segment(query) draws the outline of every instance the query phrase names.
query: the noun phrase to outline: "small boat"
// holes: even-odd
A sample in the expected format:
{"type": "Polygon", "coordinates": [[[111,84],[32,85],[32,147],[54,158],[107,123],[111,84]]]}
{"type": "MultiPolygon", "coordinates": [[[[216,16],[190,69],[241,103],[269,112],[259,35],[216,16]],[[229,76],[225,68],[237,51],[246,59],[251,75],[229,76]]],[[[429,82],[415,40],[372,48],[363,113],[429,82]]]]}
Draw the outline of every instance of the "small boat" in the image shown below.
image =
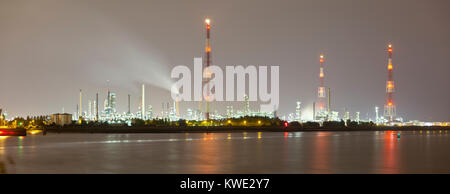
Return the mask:
{"type": "Polygon", "coordinates": [[[4,128],[0,128],[0,136],[26,136],[27,134],[25,129],[16,129],[4,128]]]}

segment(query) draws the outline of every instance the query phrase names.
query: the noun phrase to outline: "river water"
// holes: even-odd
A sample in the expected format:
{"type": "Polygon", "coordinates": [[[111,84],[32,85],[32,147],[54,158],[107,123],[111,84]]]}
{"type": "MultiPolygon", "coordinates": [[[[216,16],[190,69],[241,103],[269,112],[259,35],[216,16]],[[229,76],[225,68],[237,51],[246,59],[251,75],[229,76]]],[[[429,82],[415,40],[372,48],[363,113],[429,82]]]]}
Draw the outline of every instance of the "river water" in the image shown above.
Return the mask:
{"type": "Polygon", "coordinates": [[[183,133],[159,134],[49,134],[45,136],[41,134],[29,135],[25,137],[0,137],[0,172],[13,173],[226,173],[383,173],[450,173],[450,136],[447,131],[422,131],[401,132],[400,139],[396,132],[272,132],[248,133],[244,132],[234,133],[183,133]]]}

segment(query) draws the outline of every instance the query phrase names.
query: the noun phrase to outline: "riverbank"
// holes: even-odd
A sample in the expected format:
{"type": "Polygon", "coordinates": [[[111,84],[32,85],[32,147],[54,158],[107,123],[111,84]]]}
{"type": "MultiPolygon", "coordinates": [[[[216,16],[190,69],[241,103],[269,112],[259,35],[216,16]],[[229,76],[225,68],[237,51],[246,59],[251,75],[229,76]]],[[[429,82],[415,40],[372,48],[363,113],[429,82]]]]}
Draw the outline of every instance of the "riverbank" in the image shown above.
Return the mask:
{"type": "Polygon", "coordinates": [[[409,131],[432,130],[450,130],[450,127],[446,127],[432,126],[428,127],[418,126],[404,126],[400,127],[382,126],[376,126],[364,128],[339,127],[329,128],[325,128],[321,127],[317,128],[288,127],[272,126],[262,126],[258,127],[256,126],[240,127],[218,126],[188,126],[184,127],[176,126],[171,127],[167,126],[159,126],[137,127],[111,126],[107,127],[93,126],[88,127],[85,126],[81,127],[47,127],[43,130],[50,133],[199,133],[230,132],[288,132],[333,131],[409,131]]]}

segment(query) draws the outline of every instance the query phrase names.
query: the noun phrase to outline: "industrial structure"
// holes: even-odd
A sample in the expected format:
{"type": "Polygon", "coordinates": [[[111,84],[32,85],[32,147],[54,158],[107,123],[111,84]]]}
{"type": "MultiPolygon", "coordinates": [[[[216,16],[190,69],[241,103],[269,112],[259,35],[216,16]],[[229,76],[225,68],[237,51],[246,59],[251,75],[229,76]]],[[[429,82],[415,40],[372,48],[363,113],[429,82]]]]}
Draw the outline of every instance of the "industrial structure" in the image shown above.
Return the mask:
{"type": "MultiPolygon", "coordinates": [[[[205,68],[202,77],[202,90],[206,89],[204,98],[200,100],[198,109],[187,109],[184,115],[180,113],[180,98],[170,102],[162,102],[162,109],[160,114],[153,114],[153,108],[151,104],[146,107],[145,94],[145,84],[142,84],[141,94],[137,108],[137,112],[132,112],[131,107],[131,97],[128,93],[128,108],[126,112],[120,113],[116,110],[116,94],[108,89],[106,97],[103,104],[103,111],[99,112],[100,109],[99,96],[97,92],[94,100],[88,99],[84,101],[87,105],[87,111],[83,112],[83,95],[82,89],[79,89],[79,100],[73,115],[64,113],[64,107],[62,114],[57,114],[51,115],[51,121],[59,125],[63,125],[70,124],[69,119],[71,116],[74,121],[78,120],[80,124],[84,121],[95,121],[113,123],[126,123],[130,124],[132,119],[140,119],[144,120],[161,119],[165,121],[176,121],[183,119],[201,121],[216,119],[218,120],[222,119],[246,117],[264,117],[273,118],[277,117],[277,110],[275,107],[273,113],[263,112],[251,108],[249,96],[244,94],[242,107],[226,106],[226,114],[221,114],[216,110],[211,110],[211,103],[216,100],[211,98],[211,85],[210,87],[212,59],[211,50],[211,21],[209,17],[204,19],[206,38],[204,52],[203,65],[205,68]],[[203,103],[205,100],[205,109],[203,109],[203,103]]],[[[345,108],[341,115],[337,112],[332,110],[331,88],[325,85],[325,73],[324,68],[325,58],[324,54],[319,54],[319,82],[316,99],[313,103],[312,112],[312,119],[301,119],[310,111],[303,111],[301,102],[297,100],[295,108],[291,107],[294,112],[288,114],[288,117],[280,117],[284,120],[302,122],[313,120],[322,124],[327,121],[345,121],[352,120],[350,112],[345,108]]],[[[378,106],[375,106],[375,123],[380,124],[395,125],[403,122],[402,117],[396,117],[396,103],[394,99],[395,86],[393,76],[394,67],[392,61],[393,47],[390,43],[387,48],[388,55],[386,89],[386,97],[383,116],[382,117],[378,106]]],[[[0,109],[0,125],[4,125],[7,120],[7,114],[0,109]]],[[[355,112],[354,121],[361,123],[360,112],[355,112]]],[[[367,121],[371,121],[367,112],[367,121]]],[[[336,111],[338,106],[332,104],[336,111]]]]}
{"type": "Polygon", "coordinates": [[[6,119],[6,113],[3,113],[3,109],[0,108],[0,127],[5,126],[6,126],[6,121],[7,117],[6,119]]]}
{"type": "Polygon", "coordinates": [[[145,119],[145,113],[146,115],[145,108],[145,84],[142,84],[142,89],[141,104],[141,112],[142,110],[141,115],[142,119],[146,120],[145,119]]]}
{"type": "MultiPolygon", "coordinates": [[[[87,100],[88,111],[83,112],[82,89],[79,90],[79,104],[72,120],[83,121],[81,120],[94,121],[99,121],[111,123],[130,123],[130,120],[135,119],[149,120],[154,119],[162,119],[166,121],[177,121],[181,119],[204,121],[204,120],[234,118],[258,116],[273,118],[278,116],[275,108],[273,113],[262,112],[257,110],[251,110],[249,96],[245,95],[242,108],[233,108],[233,106],[226,106],[226,114],[221,114],[216,110],[211,110],[211,103],[215,100],[211,96],[212,89],[210,85],[211,77],[210,67],[212,66],[211,45],[211,21],[208,17],[204,19],[206,37],[203,63],[204,69],[202,81],[202,90],[206,89],[204,98],[200,100],[198,109],[187,109],[182,116],[180,112],[180,102],[178,98],[171,102],[163,102],[161,113],[153,115],[153,108],[150,104],[146,108],[145,95],[145,84],[142,84],[141,95],[139,101],[138,111],[133,113],[131,110],[131,98],[128,93],[128,107],[127,112],[118,113],[116,109],[116,94],[108,89],[106,98],[104,104],[103,111],[99,114],[99,98],[97,92],[95,101],[87,100]],[[203,101],[205,101],[205,109],[202,108],[203,101]]],[[[317,92],[317,99],[313,103],[312,120],[321,123],[329,121],[351,120],[350,114],[345,107],[340,117],[339,112],[332,111],[331,100],[331,89],[325,85],[325,75],[324,68],[325,58],[324,54],[319,54],[319,84],[317,92]]],[[[388,53],[388,63],[387,65],[388,75],[386,83],[386,101],[384,107],[384,117],[379,115],[379,108],[375,106],[375,122],[378,124],[394,124],[403,120],[400,118],[394,118],[396,115],[396,104],[393,97],[395,90],[393,75],[394,67],[392,61],[393,46],[389,44],[387,49],[388,53]]],[[[302,120],[302,102],[296,101],[295,112],[288,114],[288,118],[282,117],[284,120],[291,121],[304,122],[308,120],[302,120]]],[[[68,123],[66,118],[68,114],[54,114],[52,120],[58,123],[68,123]]],[[[360,123],[360,112],[355,112],[354,120],[360,123]]],[[[0,109],[0,119],[5,121],[6,114],[2,115],[0,109]]],[[[366,121],[370,121],[368,115],[366,121]]]]}
{"type": "Polygon", "coordinates": [[[301,112],[301,103],[302,102],[298,101],[296,103],[296,112],[295,119],[297,122],[301,122],[302,121],[301,118],[302,117],[301,112]]]}
{"type": "Polygon", "coordinates": [[[50,123],[60,126],[69,125],[72,123],[72,115],[67,113],[58,113],[56,114],[52,114],[50,119],[50,123]]]}
{"type": "Polygon", "coordinates": [[[375,108],[375,121],[376,123],[380,123],[379,112],[379,108],[377,105],[375,108]]]}
{"type": "Polygon", "coordinates": [[[95,117],[95,121],[99,121],[99,111],[98,113],[99,108],[98,93],[96,93],[95,108],[95,115],[96,113],[95,117]]]}
{"type": "Polygon", "coordinates": [[[384,108],[384,116],[388,123],[394,121],[394,118],[396,114],[396,106],[393,98],[393,94],[395,90],[395,88],[393,78],[393,70],[392,57],[393,49],[391,44],[389,44],[388,47],[388,63],[387,67],[388,73],[388,78],[386,84],[386,102],[384,108]]]}
{"type": "Polygon", "coordinates": [[[82,118],[83,114],[82,116],[82,91],[80,88],[79,93],[79,105],[78,110],[79,108],[78,117],[81,118],[82,118]]]}
{"type": "Polygon", "coordinates": [[[207,91],[206,92],[206,102],[205,119],[208,120],[210,119],[210,77],[209,77],[211,73],[209,68],[211,64],[211,53],[210,38],[211,20],[208,18],[205,19],[206,33],[206,39],[205,54],[205,58],[204,62],[206,67],[205,72],[206,76],[207,75],[209,76],[204,80],[206,84],[207,91]]]}
{"type": "Polygon", "coordinates": [[[107,97],[104,102],[104,111],[103,111],[106,117],[109,118],[113,117],[117,112],[116,107],[116,95],[115,93],[108,90],[107,95],[107,97]]]}
{"type": "MultiPolygon", "coordinates": [[[[90,99],[86,100],[88,109],[87,111],[83,112],[82,89],[79,90],[79,103],[75,114],[73,120],[98,121],[112,123],[126,123],[131,124],[131,119],[141,119],[145,120],[160,119],[167,121],[177,121],[181,119],[201,121],[246,117],[252,117],[256,116],[272,118],[277,117],[276,112],[270,113],[251,109],[249,95],[244,95],[244,100],[241,107],[237,108],[233,108],[233,106],[226,106],[226,113],[222,114],[217,110],[211,110],[210,104],[212,101],[210,98],[210,83],[211,50],[210,37],[211,21],[207,18],[205,19],[206,31],[206,36],[205,59],[203,62],[205,66],[204,74],[208,76],[202,80],[205,90],[205,97],[201,102],[206,100],[204,111],[200,105],[200,109],[188,109],[182,114],[180,113],[179,98],[169,102],[163,102],[161,113],[153,115],[153,107],[145,103],[145,85],[142,83],[141,95],[139,101],[138,111],[133,113],[131,110],[131,98],[128,94],[128,108],[126,112],[120,113],[116,110],[116,94],[108,89],[106,98],[104,104],[103,111],[99,115],[99,105],[98,92],[94,101],[90,99]]],[[[360,117],[360,112],[354,112],[354,118],[351,118],[350,113],[346,108],[340,113],[332,110],[331,88],[325,86],[325,78],[324,67],[325,57],[322,53],[319,57],[320,70],[319,68],[319,85],[317,93],[317,100],[313,103],[312,120],[322,124],[326,121],[349,121],[364,122],[360,117]]],[[[393,50],[392,45],[388,45],[388,78],[386,84],[386,102],[384,108],[384,117],[379,114],[379,108],[375,106],[375,122],[378,124],[396,125],[403,122],[401,118],[396,117],[396,105],[393,98],[394,88],[392,54],[393,50]]],[[[302,119],[302,103],[297,101],[292,113],[279,117],[289,122],[296,121],[301,123],[309,120],[302,119]]],[[[367,121],[371,121],[367,115],[367,121]]]]}
{"type": "Polygon", "coordinates": [[[324,80],[324,56],[325,55],[321,54],[319,60],[320,65],[319,80],[320,81],[318,89],[318,93],[317,106],[318,106],[317,111],[315,114],[315,120],[319,120],[322,121],[327,120],[328,112],[328,111],[325,104],[326,102],[326,98],[324,80]]]}
{"type": "MultiPolygon", "coordinates": [[[[145,97],[145,85],[142,83],[142,93],[139,104],[137,113],[131,113],[131,98],[128,94],[128,110],[122,114],[118,113],[115,108],[116,95],[108,90],[104,105],[104,110],[100,116],[98,110],[99,103],[97,94],[96,99],[93,103],[89,100],[88,107],[89,111],[82,113],[82,90],[80,89],[79,103],[77,107],[77,115],[75,119],[85,119],[98,121],[117,122],[124,122],[128,120],[135,119],[151,120],[155,118],[173,121],[183,118],[189,120],[204,120],[232,118],[251,116],[278,117],[275,108],[273,113],[269,113],[250,110],[249,96],[245,95],[242,109],[237,108],[235,109],[231,106],[227,106],[226,113],[222,115],[216,110],[211,111],[211,103],[215,100],[211,96],[212,89],[210,85],[211,77],[210,67],[212,66],[211,45],[211,21],[208,17],[204,19],[206,37],[203,63],[204,69],[202,81],[202,88],[206,89],[204,98],[199,102],[199,109],[187,109],[184,116],[180,114],[179,100],[175,99],[172,103],[163,101],[160,115],[153,115],[153,108],[150,104],[146,108],[145,97]],[[204,100],[205,104],[204,110],[202,105],[204,100]]],[[[319,54],[319,84],[317,92],[317,99],[313,103],[312,120],[322,123],[326,121],[331,121],[350,120],[350,113],[346,108],[340,117],[339,112],[333,111],[331,107],[331,89],[325,86],[325,73],[324,68],[325,58],[324,54],[319,54]]],[[[396,105],[393,98],[394,89],[392,55],[393,49],[391,43],[388,46],[388,78],[386,84],[386,102],[384,108],[384,118],[378,115],[378,106],[376,108],[375,123],[392,123],[396,114],[396,105]]],[[[302,109],[301,102],[297,101],[295,109],[295,112],[289,114],[287,121],[294,121],[303,122],[302,117],[302,109]]],[[[355,112],[355,118],[358,123],[360,120],[360,112],[355,112]]]]}

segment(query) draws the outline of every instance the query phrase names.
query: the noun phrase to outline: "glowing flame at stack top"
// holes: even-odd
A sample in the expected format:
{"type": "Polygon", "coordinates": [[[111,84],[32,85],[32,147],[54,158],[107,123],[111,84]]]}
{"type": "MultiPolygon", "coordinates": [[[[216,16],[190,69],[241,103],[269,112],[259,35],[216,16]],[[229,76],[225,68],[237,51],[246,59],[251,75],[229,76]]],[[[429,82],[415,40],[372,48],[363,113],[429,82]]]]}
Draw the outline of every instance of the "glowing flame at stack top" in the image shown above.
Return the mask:
{"type": "Polygon", "coordinates": [[[393,94],[395,90],[395,86],[393,78],[393,72],[392,55],[393,49],[391,44],[389,44],[388,47],[388,67],[387,65],[388,73],[388,79],[386,83],[386,93],[387,97],[386,102],[384,109],[384,114],[385,118],[390,122],[393,121],[393,118],[396,114],[396,106],[393,99],[393,94]]]}

